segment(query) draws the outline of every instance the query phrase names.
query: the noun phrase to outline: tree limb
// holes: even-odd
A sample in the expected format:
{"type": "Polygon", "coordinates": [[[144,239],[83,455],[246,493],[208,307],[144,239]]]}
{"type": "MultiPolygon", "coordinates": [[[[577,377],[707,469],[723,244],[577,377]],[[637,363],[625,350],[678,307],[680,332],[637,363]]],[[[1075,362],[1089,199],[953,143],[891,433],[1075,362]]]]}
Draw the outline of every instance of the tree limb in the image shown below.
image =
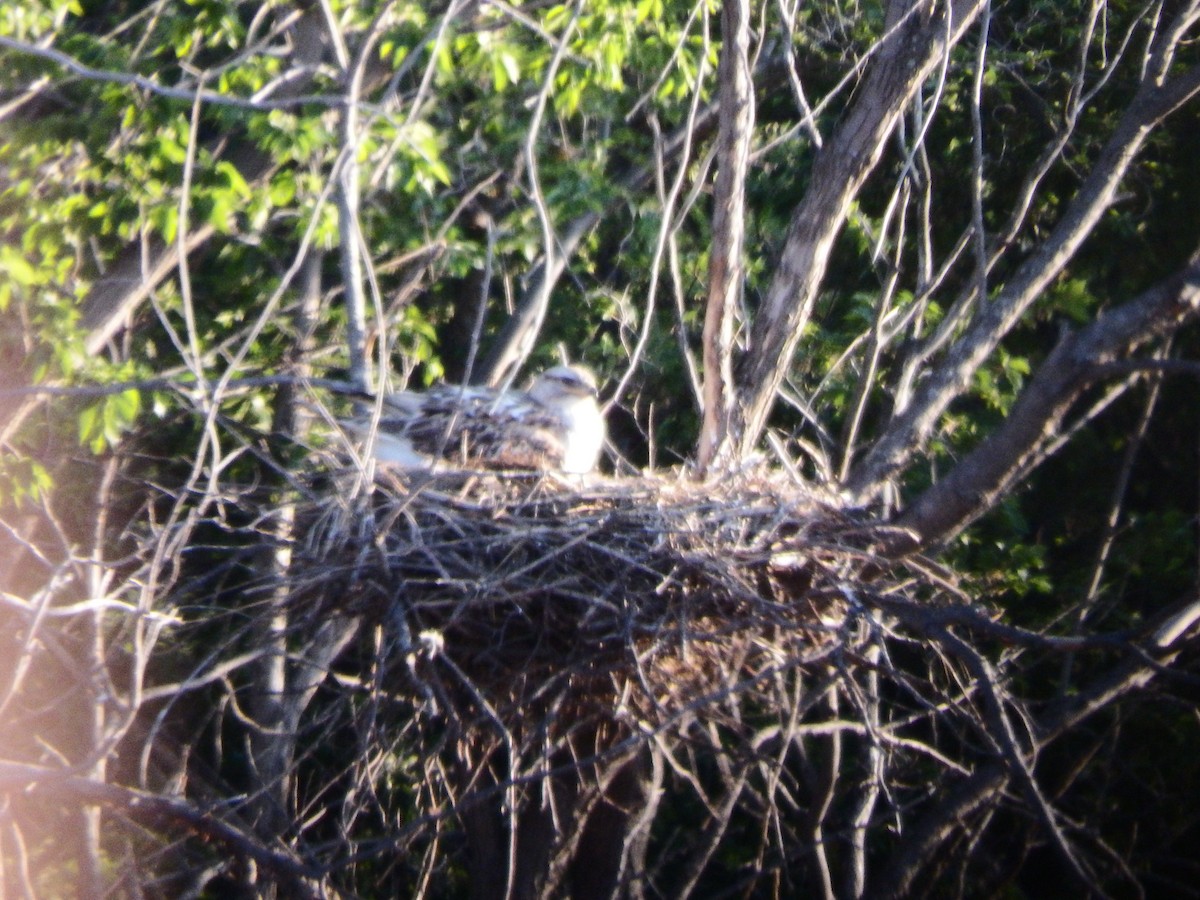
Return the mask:
{"type": "MultiPolygon", "coordinates": [[[[1140,645],[1131,642],[1128,646],[1143,652],[1125,659],[1091,684],[1051,705],[1034,724],[1034,750],[1043,749],[1095,713],[1146,687],[1160,670],[1179,654],[1181,641],[1200,619],[1200,601],[1189,597],[1162,616],[1155,629],[1140,645]]],[[[873,881],[870,895],[885,898],[911,897],[915,880],[924,872],[927,864],[962,826],[963,821],[979,811],[1009,784],[1010,768],[1005,762],[995,761],[982,766],[964,782],[946,791],[943,799],[917,821],[907,827],[904,839],[873,881]]]]}
{"type": "Polygon", "coordinates": [[[1105,314],[1087,327],[1062,339],[1025,388],[1002,425],[968,455],[948,475],[922,493],[901,518],[889,553],[908,552],[952,537],[993,506],[1010,490],[1015,479],[1026,470],[1025,464],[1048,436],[1054,435],[1067,412],[1082,393],[1111,368],[1120,355],[1152,339],[1171,332],[1200,316],[1200,257],[1182,271],[1121,306],[1105,314]]]}
{"type": "Polygon", "coordinates": [[[324,874],[320,869],[307,864],[293,856],[267,847],[247,832],[181,799],[98,781],[45,767],[0,760],[0,791],[37,795],[61,796],[86,805],[98,805],[116,809],[137,820],[151,825],[165,823],[185,828],[203,837],[220,843],[239,856],[251,859],[281,877],[296,896],[317,897],[325,895],[315,884],[324,874]]]}
{"type": "MultiPolygon", "coordinates": [[[[544,256],[531,273],[516,310],[505,323],[475,378],[478,383],[496,385],[508,378],[521,358],[519,350],[536,324],[540,328],[539,305],[542,297],[549,294],[566,269],[567,262],[588,233],[602,221],[612,207],[624,202],[623,193],[643,190],[652,182],[655,172],[653,164],[635,169],[617,180],[620,189],[609,209],[586,212],[572,221],[558,238],[555,253],[544,256]]],[[[692,145],[699,142],[719,119],[718,103],[704,105],[664,142],[662,155],[664,160],[686,151],[692,145]]]]}
{"type": "Polygon", "coordinates": [[[736,377],[740,400],[734,431],[740,435],[739,455],[746,456],[756,444],[809,317],[836,238],[841,231],[853,201],[882,156],[884,145],[914,93],[982,9],[986,0],[958,0],[945,8],[926,0],[913,4],[892,0],[887,14],[887,33],[849,111],[815,159],[809,192],[794,212],[779,263],[753,326],[746,354],[739,363],[736,377]]]}
{"type": "Polygon", "coordinates": [[[1196,67],[1167,82],[1144,81],[1051,237],[1025,262],[995,298],[982,306],[978,316],[915,392],[913,402],[900,412],[851,474],[845,489],[855,503],[866,503],[924,447],[948,405],[968,388],[971,378],[1034,301],[1074,255],[1113,201],[1119,184],[1154,127],[1200,92],[1200,67],[1196,67]]]}
{"type": "Polygon", "coordinates": [[[748,0],[726,0],[722,8],[722,45],[718,69],[719,97],[718,172],[714,188],[713,241],[709,263],[707,304],[703,329],[703,419],[698,444],[698,466],[702,472],[730,457],[736,435],[730,431],[736,400],[732,368],[734,317],[740,305],[744,275],[743,252],[745,233],[745,182],[754,121],[754,105],[749,58],[749,26],[750,8],[748,0]]]}

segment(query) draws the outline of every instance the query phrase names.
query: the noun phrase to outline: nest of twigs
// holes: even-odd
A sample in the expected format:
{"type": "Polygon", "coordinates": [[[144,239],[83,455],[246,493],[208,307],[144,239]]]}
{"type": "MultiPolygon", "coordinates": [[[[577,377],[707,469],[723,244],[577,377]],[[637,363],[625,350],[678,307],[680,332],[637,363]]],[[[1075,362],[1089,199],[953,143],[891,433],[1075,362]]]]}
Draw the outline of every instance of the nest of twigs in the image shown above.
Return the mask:
{"type": "Polygon", "coordinates": [[[407,660],[407,689],[431,695],[462,723],[474,719],[515,729],[558,721],[564,729],[589,721],[623,723],[638,729],[659,728],[766,679],[774,672],[823,659],[846,642],[862,583],[886,593],[898,580],[871,550],[881,536],[877,529],[855,520],[813,492],[776,477],[746,475],[718,484],[699,484],[682,479],[596,479],[582,486],[552,476],[453,472],[430,476],[384,474],[357,500],[323,498],[302,513],[304,549],[293,562],[294,597],[306,610],[366,616],[386,625],[407,660]]]}

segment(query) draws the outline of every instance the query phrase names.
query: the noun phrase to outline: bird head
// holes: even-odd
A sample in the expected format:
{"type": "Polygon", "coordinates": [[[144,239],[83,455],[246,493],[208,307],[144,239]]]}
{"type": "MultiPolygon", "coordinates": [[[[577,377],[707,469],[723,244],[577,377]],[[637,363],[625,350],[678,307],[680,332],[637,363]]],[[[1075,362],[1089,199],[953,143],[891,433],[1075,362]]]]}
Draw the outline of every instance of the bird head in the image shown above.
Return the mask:
{"type": "Polygon", "coordinates": [[[575,365],[560,365],[549,369],[539,375],[535,380],[529,390],[530,396],[543,403],[551,403],[588,397],[593,398],[597,397],[597,383],[594,374],[584,367],[575,365]]]}

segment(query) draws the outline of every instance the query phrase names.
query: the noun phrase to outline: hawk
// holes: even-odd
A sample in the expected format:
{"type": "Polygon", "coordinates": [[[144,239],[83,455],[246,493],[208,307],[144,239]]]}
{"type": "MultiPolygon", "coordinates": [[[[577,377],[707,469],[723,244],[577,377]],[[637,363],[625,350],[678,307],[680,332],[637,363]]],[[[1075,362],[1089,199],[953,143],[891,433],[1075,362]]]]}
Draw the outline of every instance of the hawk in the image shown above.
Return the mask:
{"type": "MultiPolygon", "coordinates": [[[[595,469],[605,437],[605,423],[597,402],[596,377],[585,367],[562,365],[539,374],[527,391],[499,391],[491,388],[442,384],[423,392],[405,391],[383,396],[371,453],[377,461],[407,468],[424,468],[436,459],[491,468],[553,470],[571,474],[585,474],[595,469]]],[[[351,430],[369,435],[371,418],[361,418],[347,423],[351,430]]]]}

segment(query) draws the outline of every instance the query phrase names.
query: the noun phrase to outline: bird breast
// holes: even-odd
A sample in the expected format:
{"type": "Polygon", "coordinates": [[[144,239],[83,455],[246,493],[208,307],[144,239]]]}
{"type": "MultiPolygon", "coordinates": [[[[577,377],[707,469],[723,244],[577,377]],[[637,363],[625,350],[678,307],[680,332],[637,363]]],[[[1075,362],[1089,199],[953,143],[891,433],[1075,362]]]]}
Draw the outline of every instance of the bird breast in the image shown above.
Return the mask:
{"type": "Polygon", "coordinates": [[[561,471],[571,474],[585,474],[595,469],[605,438],[605,425],[602,415],[593,398],[583,397],[560,405],[557,411],[564,424],[563,458],[561,464],[561,471]]]}

